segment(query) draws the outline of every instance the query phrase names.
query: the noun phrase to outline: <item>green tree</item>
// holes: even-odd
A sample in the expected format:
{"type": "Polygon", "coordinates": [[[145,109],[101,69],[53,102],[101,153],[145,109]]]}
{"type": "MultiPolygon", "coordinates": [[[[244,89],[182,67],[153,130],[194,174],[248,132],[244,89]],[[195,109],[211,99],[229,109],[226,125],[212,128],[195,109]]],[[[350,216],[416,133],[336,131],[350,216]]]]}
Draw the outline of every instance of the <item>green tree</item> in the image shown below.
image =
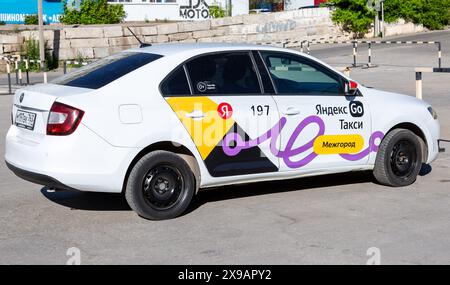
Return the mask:
{"type": "Polygon", "coordinates": [[[371,25],[373,21],[375,15],[375,11],[367,7],[367,0],[334,0],[333,3],[336,8],[332,15],[332,19],[334,23],[340,24],[345,31],[352,32],[354,33],[355,37],[361,37],[368,32],[371,25]]]}
{"type": "Polygon", "coordinates": [[[64,10],[62,15],[60,21],[65,24],[113,24],[122,22],[126,15],[122,4],[108,4],[107,0],[83,0],[79,10],[71,8],[66,6],[67,1],[64,1],[64,10]]]}
{"type": "Polygon", "coordinates": [[[209,9],[209,12],[212,18],[222,18],[226,16],[226,10],[217,5],[211,5],[209,9]]]}
{"type": "Polygon", "coordinates": [[[433,30],[437,29],[441,29],[448,25],[450,20],[450,0],[385,0],[385,19],[389,22],[393,22],[400,18],[402,18],[410,22],[418,24],[422,24],[426,27],[433,30]]]}
{"type": "Polygon", "coordinates": [[[27,25],[38,25],[39,20],[38,19],[38,15],[36,14],[29,14],[31,15],[26,15],[24,18],[24,24],[27,25]]]}

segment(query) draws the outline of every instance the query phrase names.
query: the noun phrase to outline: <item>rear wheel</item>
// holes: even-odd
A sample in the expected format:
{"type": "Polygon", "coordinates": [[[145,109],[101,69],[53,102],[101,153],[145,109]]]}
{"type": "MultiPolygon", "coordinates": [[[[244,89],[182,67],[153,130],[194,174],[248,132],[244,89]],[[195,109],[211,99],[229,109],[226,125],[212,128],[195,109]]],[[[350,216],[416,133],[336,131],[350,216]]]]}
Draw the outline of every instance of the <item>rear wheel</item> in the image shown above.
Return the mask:
{"type": "Polygon", "coordinates": [[[422,160],[422,148],[418,137],[411,131],[404,129],[394,129],[386,135],[381,144],[378,151],[373,173],[378,182],[382,184],[395,187],[406,186],[414,183],[421,168],[422,160]]]}
{"type": "Polygon", "coordinates": [[[126,199],[131,208],[142,217],[154,220],[170,219],[179,216],[186,210],[190,203],[195,192],[195,181],[193,173],[184,159],[173,153],[165,151],[155,151],[146,155],[139,160],[133,168],[128,179],[125,192],[126,199]]]}

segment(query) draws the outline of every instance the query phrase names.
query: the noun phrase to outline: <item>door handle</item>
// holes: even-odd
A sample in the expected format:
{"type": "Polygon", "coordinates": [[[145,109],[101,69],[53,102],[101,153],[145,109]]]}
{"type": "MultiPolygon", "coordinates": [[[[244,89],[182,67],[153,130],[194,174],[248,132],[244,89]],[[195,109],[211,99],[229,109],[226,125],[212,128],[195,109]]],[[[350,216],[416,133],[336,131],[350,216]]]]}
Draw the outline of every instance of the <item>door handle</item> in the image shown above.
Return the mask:
{"type": "Polygon", "coordinates": [[[283,114],[286,115],[298,115],[300,112],[300,110],[294,107],[288,107],[284,112],[283,110],[283,114]]]}
{"type": "Polygon", "coordinates": [[[190,113],[186,113],[186,115],[185,116],[189,118],[196,119],[201,119],[205,117],[206,115],[200,110],[195,110],[190,113]]]}

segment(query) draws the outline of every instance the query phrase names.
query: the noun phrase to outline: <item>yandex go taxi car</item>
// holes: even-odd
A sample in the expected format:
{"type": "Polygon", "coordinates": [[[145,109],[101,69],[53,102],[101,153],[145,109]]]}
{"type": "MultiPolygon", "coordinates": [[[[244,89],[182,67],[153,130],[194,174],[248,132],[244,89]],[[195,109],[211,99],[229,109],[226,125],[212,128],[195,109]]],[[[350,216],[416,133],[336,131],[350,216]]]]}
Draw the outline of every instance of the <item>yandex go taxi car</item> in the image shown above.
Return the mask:
{"type": "Polygon", "coordinates": [[[124,192],[129,205],[141,216],[151,219],[173,218],[183,213],[198,190],[214,186],[371,169],[379,183],[391,186],[404,186],[414,183],[422,163],[431,163],[438,155],[439,125],[436,114],[429,104],[411,97],[380,91],[364,87],[319,60],[292,50],[265,46],[233,44],[162,44],[123,52],[100,60],[47,84],[33,86],[16,92],[12,110],[12,124],[7,135],[5,159],[8,167],[20,177],[49,187],[104,192],[124,192]]]}

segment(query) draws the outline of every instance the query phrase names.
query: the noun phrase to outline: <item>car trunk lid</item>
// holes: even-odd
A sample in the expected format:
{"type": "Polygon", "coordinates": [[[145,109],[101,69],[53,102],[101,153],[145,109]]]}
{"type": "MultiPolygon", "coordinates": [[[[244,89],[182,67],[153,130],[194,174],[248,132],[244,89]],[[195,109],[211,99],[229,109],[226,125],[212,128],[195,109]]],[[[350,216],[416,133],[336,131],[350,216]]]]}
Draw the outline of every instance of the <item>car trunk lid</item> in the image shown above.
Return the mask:
{"type": "Polygon", "coordinates": [[[12,116],[13,122],[18,128],[21,137],[34,141],[39,140],[40,137],[46,135],[47,122],[50,109],[57,98],[70,96],[85,93],[93,90],[90,89],[82,88],[51,84],[42,84],[38,85],[32,86],[19,90],[14,94],[13,105],[12,116]]]}

